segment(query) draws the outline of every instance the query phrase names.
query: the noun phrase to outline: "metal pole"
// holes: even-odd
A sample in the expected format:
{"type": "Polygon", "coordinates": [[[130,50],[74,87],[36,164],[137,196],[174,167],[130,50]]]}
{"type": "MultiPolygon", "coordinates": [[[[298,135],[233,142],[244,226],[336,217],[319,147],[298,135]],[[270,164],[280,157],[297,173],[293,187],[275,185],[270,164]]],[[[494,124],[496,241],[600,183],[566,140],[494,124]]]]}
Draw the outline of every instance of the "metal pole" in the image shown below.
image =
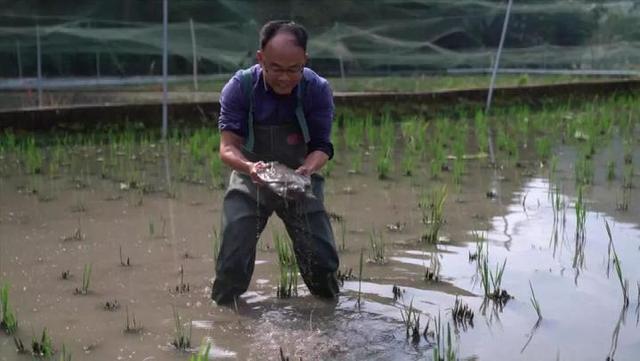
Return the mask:
{"type": "Polygon", "coordinates": [[[193,21],[194,20],[190,19],[190,28],[192,43],[192,50],[193,62],[192,60],[193,68],[193,79],[194,87],[195,91],[198,91],[198,81],[197,77],[198,73],[197,68],[198,68],[197,53],[196,41],[193,21]]]}
{"type": "Polygon", "coordinates": [[[39,26],[37,23],[36,28],[36,36],[37,58],[37,79],[38,101],[38,107],[42,107],[42,67],[41,54],[40,31],[39,26]]]}
{"type": "MultiPolygon", "coordinates": [[[[493,68],[490,85],[485,108],[485,115],[489,114],[495,82],[496,77],[504,42],[506,35],[506,31],[508,27],[508,23],[513,0],[508,0],[508,3],[502,30],[500,41],[493,68]]],[[[491,163],[495,165],[495,156],[493,146],[493,142],[491,129],[489,126],[488,129],[490,159],[491,163]]]]}
{"type": "Polygon", "coordinates": [[[101,77],[100,66],[100,53],[98,52],[95,53],[96,57],[96,70],[97,78],[99,78],[101,77]]]}
{"type": "Polygon", "coordinates": [[[162,75],[163,89],[162,118],[162,140],[166,142],[167,130],[168,126],[167,111],[167,104],[168,100],[167,87],[168,59],[168,0],[163,0],[163,44],[162,65],[163,77],[162,75]]]}
{"type": "Polygon", "coordinates": [[[21,52],[20,47],[20,43],[18,39],[16,42],[16,53],[17,57],[18,75],[20,80],[22,80],[23,74],[22,69],[21,52]]]}
{"type": "Polygon", "coordinates": [[[495,60],[492,73],[490,86],[485,109],[485,113],[488,113],[490,109],[493,92],[496,77],[504,42],[506,36],[506,32],[508,25],[509,18],[513,0],[509,0],[508,3],[505,18],[503,25],[500,41],[495,60]]]}

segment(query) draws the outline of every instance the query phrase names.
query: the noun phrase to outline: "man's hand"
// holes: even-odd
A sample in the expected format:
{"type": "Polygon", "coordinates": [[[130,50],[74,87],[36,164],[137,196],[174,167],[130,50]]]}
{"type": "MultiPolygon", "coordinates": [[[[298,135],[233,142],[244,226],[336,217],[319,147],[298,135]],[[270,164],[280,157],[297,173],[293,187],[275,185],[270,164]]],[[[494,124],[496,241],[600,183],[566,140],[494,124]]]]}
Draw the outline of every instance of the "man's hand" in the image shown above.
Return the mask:
{"type": "Polygon", "coordinates": [[[303,164],[294,171],[297,173],[305,176],[309,176],[317,171],[322,168],[328,159],[328,155],[321,151],[313,151],[307,155],[303,164]]]}
{"type": "Polygon", "coordinates": [[[259,162],[252,163],[250,166],[250,170],[249,174],[251,177],[252,181],[256,184],[264,184],[264,182],[259,178],[258,173],[259,172],[269,167],[268,166],[267,164],[261,161],[257,161],[259,162]]]}
{"type": "Polygon", "coordinates": [[[296,174],[299,174],[305,176],[309,176],[313,173],[313,169],[312,169],[308,166],[303,164],[302,166],[298,167],[295,171],[296,174]]]}

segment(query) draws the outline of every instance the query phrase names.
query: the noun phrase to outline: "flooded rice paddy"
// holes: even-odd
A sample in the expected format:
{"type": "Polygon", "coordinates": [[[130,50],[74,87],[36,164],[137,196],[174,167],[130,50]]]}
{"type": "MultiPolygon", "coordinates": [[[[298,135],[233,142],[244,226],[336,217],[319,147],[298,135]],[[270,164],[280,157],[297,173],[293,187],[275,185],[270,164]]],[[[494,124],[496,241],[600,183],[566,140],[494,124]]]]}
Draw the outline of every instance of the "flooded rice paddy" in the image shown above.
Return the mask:
{"type": "Polygon", "coordinates": [[[3,133],[0,144],[0,284],[8,288],[8,312],[18,316],[15,333],[0,332],[0,360],[31,360],[31,338],[39,340],[45,327],[57,360],[65,350],[75,360],[187,360],[204,344],[211,343],[210,359],[277,360],[283,358],[310,360],[543,360],[636,360],[639,353],[640,238],[637,163],[640,159],[638,98],[630,97],[530,109],[522,107],[501,110],[492,118],[463,112],[447,119],[340,116],[334,134],[336,157],[325,171],[325,198],[341,259],[342,294],[334,303],[311,297],[300,278],[292,298],[278,298],[280,272],[274,240],[285,235],[283,224],[273,216],[259,241],[253,284],[236,307],[220,307],[210,301],[226,171],[217,158],[217,132],[207,129],[173,131],[166,148],[151,131],[134,128],[83,134],[38,135],[3,133]],[[490,165],[489,127],[497,166],[490,165]],[[17,353],[13,335],[25,344],[25,353],[17,353]]]}

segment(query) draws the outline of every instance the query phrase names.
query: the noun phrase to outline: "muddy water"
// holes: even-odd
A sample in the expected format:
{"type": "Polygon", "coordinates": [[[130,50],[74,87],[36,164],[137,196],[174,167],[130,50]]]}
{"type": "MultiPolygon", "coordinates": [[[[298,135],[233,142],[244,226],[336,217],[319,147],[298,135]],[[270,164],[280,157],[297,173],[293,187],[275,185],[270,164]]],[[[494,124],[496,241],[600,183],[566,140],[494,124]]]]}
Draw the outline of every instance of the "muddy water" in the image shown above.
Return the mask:
{"type": "MultiPolygon", "coordinates": [[[[214,266],[211,238],[219,226],[222,191],[187,183],[175,183],[176,198],[168,198],[161,192],[140,195],[115,182],[88,175],[83,189],[68,176],[54,179],[5,173],[0,179],[0,279],[10,283],[10,301],[20,321],[18,335],[26,344],[46,326],[58,351],[63,342],[76,360],[186,360],[190,356],[169,346],[175,335],[174,307],[196,347],[206,339],[213,344],[211,359],[278,360],[280,347],[285,355],[306,360],[408,360],[431,359],[433,345],[422,338],[416,344],[407,339],[400,310],[411,303],[421,314],[421,328],[440,314],[443,324],[451,323],[451,310],[457,296],[475,312],[473,326],[452,330],[452,344],[458,359],[518,359],[603,360],[610,355],[616,360],[635,360],[640,352],[637,283],[640,279],[640,237],[639,224],[640,196],[632,189],[628,212],[615,210],[621,196],[620,179],[606,181],[606,163],[616,151],[616,143],[595,155],[594,185],[586,189],[587,215],[583,265],[574,267],[576,218],[573,164],[575,156],[571,147],[557,148],[559,170],[550,178],[548,168],[529,161],[524,169],[508,165],[498,170],[487,167],[485,159],[468,161],[460,188],[450,182],[451,174],[444,173],[442,181],[431,181],[425,169],[412,177],[403,177],[397,169],[390,180],[378,180],[372,159],[365,158],[362,174],[349,174],[345,155],[326,182],[326,206],[345,225],[344,241],[339,220],[333,223],[341,258],[341,271],[352,269],[357,276],[361,249],[367,259],[371,229],[384,233],[386,264],[364,264],[362,281],[345,280],[341,297],[335,302],[320,301],[309,295],[301,280],[297,296],[290,299],[277,299],[278,268],[272,245],[272,232],[285,232],[281,222],[273,217],[261,238],[252,285],[235,310],[216,306],[209,298],[214,266]],[[477,235],[482,235],[492,269],[506,259],[502,288],[514,297],[502,308],[484,306],[476,262],[469,257],[477,251],[477,235]],[[445,222],[438,247],[417,242],[424,231],[418,201],[424,189],[438,188],[444,182],[450,190],[444,208],[445,222]],[[625,278],[629,280],[630,306],[624,309],[620,284],[608,258],[608,239],[603,222],[608,221],[625,278]],[[555,229],[550,191],[560,185],[567,205],[561,225],[555,229]],[[93,266],[88,295],[76,295],[73,291],[81,286],[84,264],[93,266]],[[423,276],[435,257],[440,263],[439,282],[426,282],[423,276]],[[27,191],[30,184],[40,184],[52,198],[46,200],[27,191]],[[544,317],[540,323],[531,303],[530,281],[544,317]],[[139,332],[124,332],[128,310],[130,322],[135,317],[139,332]],[[402,288],[402,297],[394,302],[392,285],[402,288]],[[118,300],[119,309],[107,311],[104,303],[118,300]],[[82,240],[67,239],[79,228],[82,240]],[[389,230],[386,225],[399,225],[398,230],[389,230]],[[64,271],[70,271],[68,279],[61,278],[64,271]]],[[[16,354],[12,338],[0,335],[0,360],[29,360],[30,356],[16,354]]],[[[156,172],[161,184],[163,170],[160,164],[148,164],[150,174],[156,172]]],[[[640,159],[637,148],[633,160],[640,159]]]]}

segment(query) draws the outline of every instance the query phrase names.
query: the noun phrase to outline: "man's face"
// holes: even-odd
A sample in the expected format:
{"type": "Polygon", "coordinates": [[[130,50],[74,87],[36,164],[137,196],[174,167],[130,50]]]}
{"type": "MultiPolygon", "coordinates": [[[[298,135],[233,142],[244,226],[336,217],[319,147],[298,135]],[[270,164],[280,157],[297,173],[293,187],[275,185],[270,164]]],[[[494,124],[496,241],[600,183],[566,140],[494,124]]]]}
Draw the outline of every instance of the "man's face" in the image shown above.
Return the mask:
{"type": "Polygon", "coordinates": [[[284,95],[291,94],[294,87],[298,84],[302,77],[302,72],[307,59],[307,55],[303,49],[296,45],[293,35],[286,33],[278,33],[268,42],[264,49],[257,51],[257,59],[262,67],[264,78],[267,83],[277,94],[284,95]]]}

